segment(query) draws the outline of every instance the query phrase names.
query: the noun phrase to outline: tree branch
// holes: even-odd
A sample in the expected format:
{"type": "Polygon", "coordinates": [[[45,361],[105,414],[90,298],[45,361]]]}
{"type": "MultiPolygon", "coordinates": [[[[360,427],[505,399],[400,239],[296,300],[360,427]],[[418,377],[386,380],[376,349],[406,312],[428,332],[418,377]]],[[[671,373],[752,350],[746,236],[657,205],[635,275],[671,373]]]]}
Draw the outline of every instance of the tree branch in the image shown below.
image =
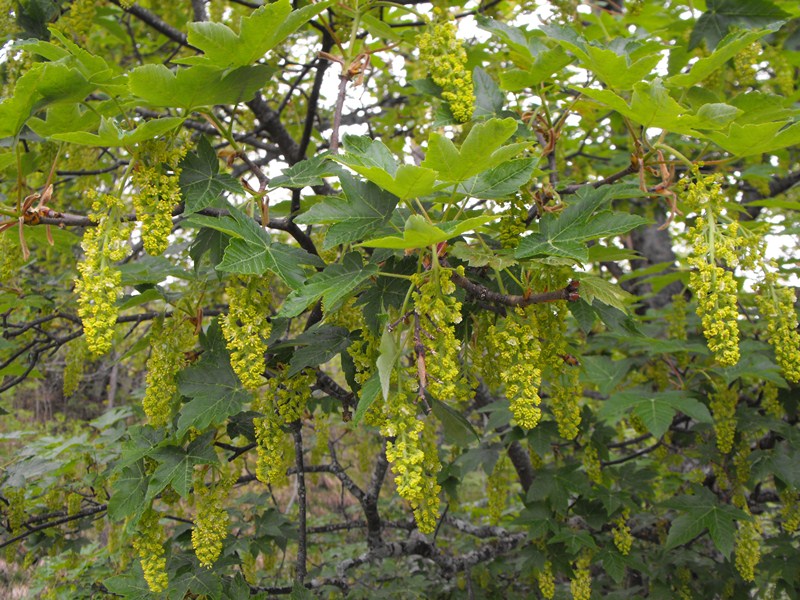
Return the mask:
{"type": "Polygon", "coordinates": [[[557,291],[526,295],[508,295],[493,291],[488,288],[454,272],[451,278],[453,282],[479,301],[487,301],[510,307],[522,307],[535,304],[564,300],[572,302],[579,300],[578,290],[580,283],[576,280],[571,281],[562,289],[557,291]]]}
{"type": "Polygon", "coordinates": [[[126,12],[134,16],[151,27],[182,46],[199,51],[198,49],[188,43],[186,34],[167,23],[154,13],[136,4],[131,5],[127,8],[123,7],[118,0],[111,0],[112,3],[121,8],[126,12]]]}
{"type": "Polygon", "coordinates": [[[107,509],[107,505],[103,504],[93,507],[84,509],[73,515],[64,517],[39,526],[29,528],[24,532],[12,538],[0,543],[0,549],[26,538],[37,532],[52,528],[65,523],[103,512],[107,509]]]}

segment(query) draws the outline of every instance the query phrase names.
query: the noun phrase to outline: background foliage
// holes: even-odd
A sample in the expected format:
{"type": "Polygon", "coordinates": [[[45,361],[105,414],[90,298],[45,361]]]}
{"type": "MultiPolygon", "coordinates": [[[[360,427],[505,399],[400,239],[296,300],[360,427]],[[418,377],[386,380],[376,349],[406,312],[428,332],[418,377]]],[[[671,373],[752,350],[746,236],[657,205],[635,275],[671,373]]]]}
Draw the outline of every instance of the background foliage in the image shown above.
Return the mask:
{"type": "Polygon", "coordinates": [[[3,99],[0,103],[0,315],[2,570],[7,593],[40,597],[212,598],[291,597],[797,598],[800,471],[797,422],[800,339],[796,310],[798,167],[797,70],[800,65],[800,8],[790,0],[475,2],[426,3],[409,0],[171,2],[23,0],[1,2],[3,99]]]}

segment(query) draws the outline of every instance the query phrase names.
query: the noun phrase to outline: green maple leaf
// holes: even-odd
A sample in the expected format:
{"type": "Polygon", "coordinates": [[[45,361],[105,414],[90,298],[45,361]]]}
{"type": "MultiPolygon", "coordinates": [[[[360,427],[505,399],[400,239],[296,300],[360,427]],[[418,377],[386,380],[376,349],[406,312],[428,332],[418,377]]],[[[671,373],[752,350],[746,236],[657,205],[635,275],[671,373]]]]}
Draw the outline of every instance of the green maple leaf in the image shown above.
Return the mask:
{"type": "Polygon", "coordinates": [[[701,422],[712,424],[713,420],[706,406],[690,396],[687,392],[679,391],[673,391],[655,392],[641,389],[615,393],[604,403],[597,416],[612,422],[617,422],[624,414],[631,411],[642,420],[647,428],[656,438],[660,438],[669,428],[675,415],[679,411],[684,413],[701,422]]]}
{"type": "Polygon", "coordinates": [[[674,498],[662,504],[666,507],[675,509],[683,513],[673,520],[667,539],[665,549],[670,550],[691,541],[707,531],[716,547],[726,558],[730,556],[734,546],[735,522],[739,520],[748,520],[753,519],[743,511],[730,505],[721,504],[716,496],[706,488],[697,487],[695,495],[687,495],[674,498]]]}
{"type": "Polygon", "coordinates": [[[433,225],[420,215],[411,215],[406,221],[403,231],[403,236],[388,236],[374,239],[363,242],[359,245],[370,247],[401,250],[428,247],[448,240],[497,219],[497,215],[485,215],[469,218],[462,221],[454,221],[433,225]]]}
{"type": "Polygon", "coordinates": [[[193,213],[204,209],[212,205],[227,192],[236,194],[243,192],[241,184],[229,174],[219,173],[219,160],[216,153],[207,139],[203,137],[198,144],[196,150],[184,157],[180,164],[180,174],[179,181],[183,198],[186,204],[186,213],[193,213]]]}
{"type": "Polygon", "coordinates": [[[529,146],[531,142],[502,145],[517,132],[518,122],[513,118],[499,119],[495,118],[473,126],[459,149],[446,135],[433,133],[429,136],[426,156],[421,166],[436,172],[439,180],[449,182],[462,182],[482,172],[497,166],[510,159],[529,146]]]}
{"type": "Polygon", "coordinates": [[[131,465],[122,469],[120,475],[113,483],[111,496],[108,503],[108,515],[113,520],[118,521],[136,513],[141,514],[145,507],[144,502],[150,479],[145,470],[144,460],[140,459],[131,465]]]}
{"type": "Polygon", "coordinates": [[[311,276],[302,287],[295,290],[288,296],[277,316],[286,317],[293,317],[298,315],[314,302],[322,298],[324,311],[327,313],[336,310],[345,300],[353,295],[362,284],[378,273],[378,266],[373,264],[363,265],[361,257],[357,252],[350,252],[343,258],[342,263],[329,265],[322,271],[311,276]]]}
{"type": "Polygon", "coordinates": [[[279,187],[296,188],[302,188],[308,186],[322,185],[324,181],[323,177],[342,173],[341,168],[331,162],[326,154],[322,154],[299,162],[283,170],[282,174],[270,180],[270,189],[274,189],[279,187]]]}
{"type": "Polygon", "coordinates": [[[198,362],[183,370],[178,377],[178,390],[190,400],[181,407],[178,419],[178,436],[182,435],[192,427],[202,431],[210,426],[223,424],[229,417],[239,413],[252,396],[242,385],[230,364],[230,359],[217,324],[208,333],[209,347],[198,362]]]}
{"type": "Polygon", "coordinates": [[[291,0],[280,0],[259,7],[248,16],[240,19],[238,33],[225,24],[209,21],[189,23],[187,42],[204,52],[204,56],[186,58],[179,61],[185,64],[203,64],[212,65],[217,68],[227,69],[251,65],[256,62],[300,27],[331,5],[333,0],[323,0],[293,11],[291,0]]]}
{"type": "Polygon", "coordinates": [[[160,493],[169,485],[183,498],[187,497],[191,488],[194,468],[197,464],[215,464],[218,460],[213,445],[214,431],[209,431],[191,442],[186,449],[177,445],[164,445],[155,449],[149,456],[159,463],[150,479],[148,490],[145,499],[148,503],[160,493]]]}
{"type": "Polygon", "coordinates": [[[582,262],[588,262],[588,251],[586,243],[591,240],[622,234],[648,222],[644,217],[626,213],[601,210],[611,199],[627,193],[624,189],[616,189],[611,186],[595,189],[590,186],[585,186],[578,191],[574,201],[557,215],[552,213],[546,213],[539,223],[539,231],[522,239],[515,254],[516,258],[527,258],[537,256],[558,256],[582,262]]]}
{"type": "Polygon", "coordinates": [[[345,136],[344,143],[345,154],[331,157],[350,168],[381,188],[403,200],[427,195],[442,187],[436,185],[436,172],[425,167],[406,164],[398,165],[397,161],[380,139],[373,140],[364,136],[345,136]]]}
{"type": "Polygon", "coordinates": [[[345,198],[331,198],[315,204],[295,220],[298,224],[329,224],[323,247],[327,249],[337,245],[362,240],[368,235],[386,224],[390,219],[399,199],[395,196],[381,189],[372,182],[362,182],[344,172],[339,176],[345,198]]]}
{"type": "Polygon", "coordinates": [[[180,107],[189,110],[200,107],[221,104],[235,104],[252,99],[257,91],[261,89],[275,71],[273,67],[261,64],[240,67],[234,70],[226,70],[213,66],[198,65],[178,69],[174,71],[163,65],[148,64],[138,67],[130,72],[128,79],[130,90],[146,104],[161,107],[180,107]]]}
{"type": "Polygon", "coordinates": [[[306,275],[304,265],[318,266],[322,264],[319,258],[306,252],[300,248],[279,242],[273,242],[268,232],[255,221],[234,207],[229,207],[230,216],[212,217],[201,215],[193,215],[185,223],[217,230],[231,237],[222,260],[217,266],[217,270],[245,275],[261,275],[267,271],[273,272],[293,289],[299,288],[305,281],[306,275]]]}
{"type": "Polygon", "coordinates": [[[720,41],[732,27],[751,29],[762,27],[787,19],[791,16],[773,3],[766,0],[706,0],[706,10],[697,21],[690,37],[689,44],[690,49],[696,47],[704,39],[710,49],[715,48],[720,41]]]}

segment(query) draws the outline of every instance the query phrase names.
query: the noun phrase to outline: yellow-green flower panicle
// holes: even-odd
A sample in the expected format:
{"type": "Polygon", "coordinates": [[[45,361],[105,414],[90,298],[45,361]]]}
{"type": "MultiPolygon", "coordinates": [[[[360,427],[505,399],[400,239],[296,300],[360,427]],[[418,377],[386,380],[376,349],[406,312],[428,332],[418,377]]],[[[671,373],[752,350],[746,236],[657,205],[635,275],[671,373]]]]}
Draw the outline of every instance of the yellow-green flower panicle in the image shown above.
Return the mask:
{"type": "Polygon", "coordinates": [[[767,415],[776,419],[782,419],[785,412],[783,406],[778,398],[779,391],[777,385],[771,382],[764,382],[761,394],[761,406],[767,415]]]}
{"type": "Polygon", "coordinates": [[[229,515],[222,505],[233,481],[224,479],[212,487],[208,487],[201,483],[196,483],[194,490],[196,513],[191,539],[193,548],[201,566],[211,568],[221,554],[229,520],[229,515]]]}
{"type": "Polygon", "coordinates": [[[267,349],[266,341],[269,337],[271,330],[271,324],[269,320],[271,296],[268,279],[255,276],[233,277],[225,288],[229,301],[229,313],[220,318],[220,323],[231,358],[231,365],[245,388],[252,391],[257,390],[264,382],[263,374],[265,369],[264,356],[267,349]]]}
{"type": "Polygon", "coordinates": [[[90,31],[94,23],[98,3],[94,0],[73,0],[69,5],[69,9],[65,14],[60,17],[55,26],[59,29],[71,34],[77,39],[83,41],[90,31]]]}
{"type": "Polygon", "coordinates": [[[452,280],[453,269],[437,267],[431,271],[417,274],[412,279],[419,289],[412,294],[414,308],[419,320],[418,325],[421,329],[418,335],[419,341],[424,347],[424,359],[427,391],[436,398],[443,401],[460,399],[465,396],[465,391],[468,387],[462,376],[459,361],[460,344],[456,337],[454,325],[461,321],[461,303],[454,297],[455,285],[452,280]]]}
{"type": "Polygon", "coordinates": [[[143,400],[143,409],[152,427],[163,427],[170,421],[173,411],[173,405],[177,390],[177,375],[186,365],[185,351],[189,349],[194,337],[194,326],[189,320],[174,316],[168,319],[159,319],[154,322],[151,332],[150,340],[151,352],[147,362],[146,388],[143,400]]]}
{"type": "Polygon", "coordinates": [[[627,522],[630,515],[630,510],[626,508],[623,512],[614,522],[614,528],[612,532],[614,544],[620,553],[625,556],[629,555],[633,542],[633,538],[630,527],[627,522]]]}
{"type": "Polygon", "coordinates": [[[682,341],[686,341],[688,328],[687,319],[687,309],[688,305],[686,297],[684,293],[680,293],[672,296],[672,303],[668,313],[664,316],[667,323],[667,338],[682,341]]]}
{"type": "Polygon", "coordinates": [[[169,244],[169,236],[172,230],[172,210],[181,202],[181,197],[177,174],[163,172],[161,167],[152,167],[139,163],[133,172],[132,183],[135,187],[136,191],[133,196],[133,203],[137,219],[142,223],[142,241],[145,251],[152,256],[161,255],[167,248],[169,244]]]}
{"type": "Polygon", "coordinates": [[[761,538],[761,533],[757,521],[741,521],[739,524],[735,539],[735,565],[737,570],[743,579],[750,582],[754,581],[755,577],[755,570],[761,558],[761,550],[760,546],[761,538]]]}
{"type": "Polygon", "coordinates": [[[509,401],[509,407],[516,425],[527,430],[534,428],[539,423],[541,416],[539,389],[542,375],[540,365],[541,345],[535,320],[530,309],[517,308],[506,317],[501,324],[490,326],[487,335],[487,352],[494,354],[497,366],[502,365],[500,380],[505,386],[505,394],[509,401]]]}
{"type": "Polygon", "coordinates": [[[789,534],[796,532],[800,526],[800,492],[787,488],[780,492],[779,496],[782,503],[780,513],[783,520],[782,525],[782,529],[789,534]]]}
{"type": "Polygon", "coordinates": [[[584,449],[582,460],[583,467],[587,475],[591,481],[598,484],[602,483],[602,466],[597,448],[594,444],[589,444],[584,449]]]}
{"type": "Polygon", "coordinates": [[[381,434],[387,437],[386,454],[387,459],[392,465],[398,494],[408,502],[413,510],[418,529],[423,533],[432,533],[435,529],[438,516],[440,487],[435,477],[441,468],[435,439],[424,433],[425,425],[417,416],[417,401],[406,379],[398,388],[392,391],[384,407],[386,420],[381,428],[381,434]]]}
{"type": "Polygon", "coordinates": [[[490,524],[497,525],[500,521],[502,513],[506,506],[509,488],[509,478],[508,459],[504,454],[497,461],[492,472],[487,479],[486,490],[486,495],[488,504],[489,520],[490,524]]]}
{"type": "MultiPolygon", "coordinates": [[[[375,372],[377,360],[380,354],[379,345],[380,341],[377,336],[373,334],[362,320],[360,339],[356,340],[348,347],[347,351],[353,361],[355,368],[354,379],[362,386],[375,372]]],[[[383,401],[382,395],[379,395],[371,405],[364,415],[365,424],[376,427],[382,426],[384,422],[383,401]]]]}
{"type": "Polygon", "coordinates": [[[718,175],[701,176],[696,166],[693,171],[693,179],[682,179],[682,197],[689,209],[697,211],[698,215],[688,234],[692,244],[692,254],[688,261],[693,268],[689,280],[689,286],[697,301],[696,313],[700,318],[708,346],[717,361],[723,366],[734,366],[740,358],[737,302],[738,298],[738,286],[731,270],[739,265],[752,266],[763,249],[754,236],[744,238],[738,222],[723,216],[726,198],[722,190],[721,179],[718,175]]]}
{"type": "Polygon", "coordinates": [[[536,573],[536,576],[540,592],[543,598],[550,600],[554,597],[555,593],[555,576],[554,578],[552,563],[548,559],[545,563],[543,568],[536,573]]]}
{"type": "Polygon", "coordinates": [[[785,378],[789,381],[795,383],[800,382],[800,333],[798,333],[798,319],[795,307],[795,294],[791,289],[777,285],[774,274],[768,273],[765,277],[765,282],[759,288],[756,300],[759,312],[766,322],[767,339],[775,353],[776,361],[780,367],[785,378]]]}
{"type": "Polygon", "coordinates": [[[77,390],[80,385],[86,363],[87,349],[84,338],[79,338],[65,345],[65,367],[63,375],[63,393],[65,398],[71,397],[77,390]]]}
{"type": "Polygon", "coordinates": [[[730,453],[733,447],[737,425],[736,414],[736,409],[738,402],[738,392],[736,388],[721,387],[723,389],[717,389],[709,395],[710,405],[714,421],[714,425],[717,447],[721,453],[726,454],[730,453]]]}
{"type": "Polygon", "coordinates": [[[441,487],[438,482],[437,476],[441,468],[435,429],[426,426],[421,433],[421,445],[424,457],[422,465],[424,476],[420,497],[414,510],[414,515],[419,531],[429,535],[435,531],[439,515],[441,487]]]}
{"type": "Polygon", "coordinates": [[[21,248],[12,236],[18,236],[17,228],[11,228],[0,233],[0,289],[10,289],[14,287],[14,279],[19,269],[24,263],[23,253],[21,248]]]}
{"type": "Polygon", "coordinates": [[[254,418],[254,423],[257,446],[257,455],[256,476],[259,481],[269,485],[281,485],[285,483],[287,478],[286,469],[288,465],[288,458],[292,456],[287,447],[287,435],[274,417],[254,418]]]}
{"type": "Polygon", "coordinates": [[[591,594],[591,588],[590,557],[588,554],[583,554],[575,563],[573,576],[570,582],[570,589],[574,600],[590,600],[591,594]]]}
{"type": "Polygon", "coordinates": [[[577,367],[567,367],[565,373],[553,383],[551,394],[549,401],[551,410],[558,426],[559,435],[566,440],[574,440],[578,435],[582,418],[580,400],[583,394],[583,390],[579,378],[579,372],[577,367]]]}
{"type": "Polygon", "coordinates": [[[90,217],[98,226],[86,230],[81,244],[84,251],[84,259],[78,264],[79,278],[76,282],[75,289],[78,296],[78,314],[82,321],[87,348],[93,357],[98,357],[108,352],[112,346],[118,312],[116,303],[121,287],[121,272],[110,264],[121,260],[125,257],[129,233],[129,227],[123,225],[117,217],[123,207],[119,199],[109,195],[104,195],[100,198],[94,200],[90,217]]]}
{"type": "Polygon", "coordinates": [[[467,56],[462,42],[457,36],[456,26],[452,22],[436,23],[427,31],[416,38],[420,53],[420,59],[426,66],[434,82],[442,88],[442,98],[449,103],[451,112],[456,121],[464,123],[471,119],[474,109],[475,97],[473,91],[472,75],[466,68],[467,56]]]}
{"type": "Polygon", "coordinates": [[[694,292],[697,302],[696,313],[700,316],[704,333],[709,348],[719,363],[724,366],[732,366],[738,363],[740,356],[738,341],[739,335],[737,300],[737,285],[732,273],[720,267],[706,263],[699,263],[696,270],[690,274],[689,286],[694,292]]]}
{"type": "Polygon", "coordinates": [[[307,368],[290,378],[285,377],[283,373],[271,379],[271,389],[275,390],[274,395],[275,406],[279,415],[285,424],[290,424],[302,417],[306,409],[308,401],[311,397],[312,386],[316,384],[316,375],[313,370],[307,368]]]}
{"type": "Polygon", "coordinates": [[[758,68],[758,64],[762,59],[760,56],[762,47],[760,41],[754,41],[736,54],[733,59],[734,63],[734,69],[740,86],[745,87],[756,85],[756,77],[758,68]]]}
{"type": "Polygon", "coordinates": [[[155,593],[163,592],[168,587],[168,576],[166,570],[166,563],[164,541],[164,532],[159,520],[159,513],[150,508],[142,516],[138,525],[138,533],[133,539],[133,547],[139,556],[145,579],[150,590],[155,593]]]}
{"type": "Polygon", "coordinates": [[[263,415],[253,419],[256,441],[257,460],[255,473],[258,480],[269,485],[283,485],[287,480],[287,469],[293,459],[293,445],[288,443],[288,434],[283,430],[284,420],[278,412],[276,405],[276,397],[280,384],[279,378],[273,376],[257,395],[251,406],[252,410],[263,415]]]}

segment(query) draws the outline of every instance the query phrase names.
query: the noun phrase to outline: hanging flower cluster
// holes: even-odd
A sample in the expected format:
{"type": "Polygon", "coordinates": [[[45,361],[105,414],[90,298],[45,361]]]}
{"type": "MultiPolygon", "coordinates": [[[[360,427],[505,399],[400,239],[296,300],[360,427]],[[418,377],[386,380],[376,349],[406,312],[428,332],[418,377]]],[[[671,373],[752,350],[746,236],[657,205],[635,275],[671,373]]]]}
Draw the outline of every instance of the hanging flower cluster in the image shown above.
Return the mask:
{"type": "Polygon", "coordinates": [[[425,423],[417,417],[418,405],[414,381],[410,373],[399,373],[398,380],[384,405],[384,421],[380,431],[382,435],[388,438],[386,446],[386,458],[392,465],[398,494],[408,502],[413,510],[418,529],[423,533],[432,533],[435,529],[440,501],[439,496],[441,489],[437,481],[437,473],[442,470],[435,438],[435,430],[426,431],[425,423]]]}
{"type": "Polygon", "coordinates": [[[151,353],[147,363],[146,387],[143,402],[143,408],[150,424],[154,427],[163,427],[170,421],[173,411],[173,404],[177,390],[177,375],[186,364],[185,351],[189,350],[194,340],[194,326],[189,320],[176,316],[166,319],[158,319],[154,321],[150,338],[151,353]]]}
{"type": "Polygon", "coordinates": [[[487,484],[486,495],[488,504],[489,522],[493,525],[497,525],[501,519],[502,513],[506,506],[509,488],[510,474],[508,457],[504,455],[499,458],[487,480],[487,484]]]}
{"type": "Polygon", "coordinates": [[[163,592],[168,587],[168,576],[166,570],[165,546],[164,545],[165,537],[163,528],[160,523],[160,514],[150,507],[142,516],[138,524],[138,533],[133,539],[132,544],[139,556],[144,576],[150,590],[155,593],[163,592]]]}
{"type": "Polygon", "coordinates": [[[142,241],[145,251],[152,256],[160,255],[166,250],[169,244],[169,236],[172,230],[172,211],[181,201],[180,189],[177,174],[164,172],[161,166],[149,166],[139,163],[133,172],[131,182],[136,188],[136,192],[132,199],[137,218],[142,222],[142,241]]]}
{"type": "Polygon", "coordinates": [[[284,373],[289,367],[284,367],[279,375],[273,378],[275,381],[272,386],[275,391],[273,398],[277,412],[285,424],[289,424],[301,418],[305,412],[308,401],[311,397],[312,386],[316,383],[316,376],[313,370],[308,368],[288,378],[284,373]],[[275,389],[274,383],[282,383],[275,389]]]}
{"type": "Polygon", "coordinates": [[[237,276],[230,279],[225,289],[229,302],[229,313],[220,318],[220,323],[231,358],[231,365],[245,388],[255,392],[264,382],[263,374],[265,369],[264,356],[267,349],[266,341],[271,334],[270,310],[271,296],[268,279],[255,276],[237,276]]]}
{"type": "Polygon", "coordinates": [[[759,525],[754,519],[750,521],[739,521],[738,528],[735,538],[735,565],[738,572],[745,581],[753,581],[755,578],[755,570],[761,558],[761,533],[759,525]]]}
{"type": "Polygon", "coordinates": [[[583,389],[579,377],[580,373],[577,368],[568,367],[562,375],[553,382],[549,403],[558,427],[559,435],[566,440],[574,440],[580,431],[581,417],[581,408],[579,402],[583,394],[583,389]]]}
{"type": "Polygon", "coordinates": [[[734,387],[721,386],[716,388],[709,396],[711,410],[713,415],[717,446],[720,452],[724,454],[729,453],[732,449],[737,426],[736,414],[736,409],[738,402],[738,390],[734,387]]]}
{"type": "Polygon", "coordinates": [[[627,556],[631,549],[633,542],[633,538],[630,527],[627,522],[630,515],[630,510],[626,507],[620,516],[614,522],[614,528],[612,532],[614,544],[622,555],[627,556]]]}
{"type": "Polygon", "coordinates": [[[136,152],[136,159],[132,172],[131,182],[133,189],[133,203],[137,218],[142,224],[142,240],[145,251],[152,256],[160,255],[167,249],[172,228],[172,211],[182,201],[179,183],[180,168],[177,166],[188,150],[188,146],[175,144],[165,138],[141,143],[136,152]]]}
{"type": "Polygon", "coordinates": [[[587,475],[591,481],[597,484],[602,484],[602,466],[597,448],[594,444],[589,444],[584,449],[582,460],[583,467],[587,475]]]}
{"type": "Polygon", "coordinates": [[[293,446],[287,443],[288,436],[283,426],[296,420],[298,414],[304,410],[306,401],[310,394],[310,382],[306,377],[305,382],[309,387],[305,390],[290,387],[292,382],[284,380],[285,370],[281,370],[268,380],[252,404],[252,410],[263,415],[253,419],[255,429],[257,458],[256,477],[265,484],[282,485],[287,479],[287,469],[293,459],[293,446]],[[283,412],[280,411],[279,405],[283,405],[283,412]]]}
{"type": "Polygon", "coordinates": [[[65,368],[63,374],[63,393],[65,398],[71,397],[77,390],[80,384],[86,362],[87,349],[84,338],[79,338],[65,345],[65,368]]]}
{"type": "Polygon", "coordinates": [[[739,248],[742,240],[738,238],[738,222],[721,219],[725,200],[719,176],[713,175],[701,177],[695,166],[692,180],[682,180],[683,192],[682,196],[688,207],[698,213],[695,225],[689,231],[689,236],[692,241],[692,252],[688,263],[694,268],[690,275],[689,286],[697,301],[697,313],[701,318],[703,330],[709,347],[718,362],[725,367],[735,365],[739,359],[739,333],[737,304],[738,286],[730,269],[739,265],[739,248]],[[726,264],[728,269],[722,268],[718,263],[726,264]]]}
{"type": "Polygon", "coordinates": [[[442,88],[442,98],[448,102],[454,118],[459,122],[467,122],[472,118],[475,100],[473,89],[472,75],[466,68],[467,57],[462,42],[457,36],[456,25],[449,21],[431,25],[428,30],[417,37],[417,45],[420,51],[420,59],[426,66],[434,82],[442,88]]]}
{"type": "Polygon", "coordinates": [[[201,481],[196,481],[194,487],[194,495],[196,514],[192,531],[192,545],[200,565],[210,569],[219,557],[223,548],[223,542],[227,534],[229,516],[223,504],[233,483],[233,478],[224,477],[213,486],[207,486],[201,481]]]}
{"type": "Polygon", "coordinates": [[[539,389],[542,375],[540,364],[541,348],[536,321],[529,306],[528,308],[516,308],[497,324],[489,327],[487,334],[487,352],[494,356],[494,362],[498,365],[500,381],[505,385],[505,394],[509,401],[509,406],[516,424],[526,430],[536,427],[541,417],[539,389]]]}
{"type": "Polygon", "coordinates": [[[591,575],[590,571],[591,557],[589,553],[584,551],[575,562],[572,578],[570,582],[570,589],[574,600],[589,600],[591,596],[591,575]]]}
{"type": "Polygon", "coordinates": [[[782,504],[780,513],[783,519],[782,528],[786,533],[795,533],[800,527],[800,492],[786,488],[780,492],[779,496],[782,504]]]}
{"type": "MultiPolygon", "coordinates": [[[[418,320],[414,325],[420,329],[414,331],[416,353],[421,356],[425,366],[424,382],[420,382],[432,396],[443,401],[452,401],[464,395],[466,385],[461,374],[459,359],[460,345],[455,335],[455,325],[461,321],[461,303],[454,297],[455,285],[452,281],[453,270],[436,265],[431,271],[419,273],[413,276],[412,281],[418,287],[412,296],[415,310],[418,320]]],[[[463,267],[458,272],[463,275],[463,267]]]]}
{"type": "Polygon", "coordinates": [[[776,276],[771,272],[765,270],[764,280],[758,289],[758,293],[755,298],[759,312],[766,322],[767,340],[774,349],[776,360],[787,380],[795,383],[800,382],[800,334],[798,330],[798,319],[795,307],[795,295],[792,289],[778,285],[776,276]]]}
{"type": "Polygon", "coordinates": [[[123,224],[119,219],[124,207],[119,198],[108,194],[99,195],[89,192],[93,198],[91,220],[98,225],[85,231],[81,245],[84,251],[84,259],[78,264],[79,278],[76,282],[75,287],[78,297],[78,314],[82,321],[87,348],[93,357],[98,357],[108,352],[112,345],[118,312],[116,301],[120,292],[122,275],[120,271],[111,264],[122,260],[126,254],[131,226],[123,224]]]}
{"type": "Polygon", "coordinates": [[[547,599],[550,600],[555,596],[555,578],[553,573],[553,569],[551,561],[547,560],[541,570],[537,571],[536,575],[539,588],[542,596],[547,599]]]}

